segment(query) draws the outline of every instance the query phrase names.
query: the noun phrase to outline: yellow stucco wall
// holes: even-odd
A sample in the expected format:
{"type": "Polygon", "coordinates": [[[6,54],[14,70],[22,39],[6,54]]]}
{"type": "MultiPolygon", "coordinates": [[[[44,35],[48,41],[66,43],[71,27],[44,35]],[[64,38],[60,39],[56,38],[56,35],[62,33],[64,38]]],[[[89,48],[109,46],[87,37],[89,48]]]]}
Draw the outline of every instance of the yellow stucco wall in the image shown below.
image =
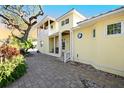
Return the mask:
{"type": "Polygon", "coordinates": [[[43,53],[49,53],[49,39],[50,38],[46,37],[43,39],[40,40],[43,41],[43,45],[42,48],[39,44],[38,48],[39,46],[39,51],[43,53]]]}
{"type": "MultiPolygon", "coordinates": [[[[112,73],[113,73],[124,76],[124,34],[122,35],[115,35],[107,36],[106,33],[106,26],[109,24],[117,23],[118,22],[122,22],[124,23],[124,15],[123,13],[121,14],[109,16],[100,21],[98,21],[94,24],[90,26],[81,28],[74,31],[74,60],[77,61],[88,64],[90,64],[97,68],[98,69],[112,73]],[[78,40],[77,35],[80,31],[81,32],[83,33],[83,38],[78,40]],[[96,36],[94,39],[92,36],[92,31],[94,27],[96,30],[96,36]],[[77,56],[78,53],[78,58],[77,56]]],[[[123,25],[124,28],[124,24],[123,25]]]]}
{"type": "Polygon", "coordinates": [[[50,25],[54,27],[50,29],[50,33],[52,34],[58,32],[58,22],[57,21],[53,21],[55,22],[51,23],[52,24],[50,25]]]}
{"type": "Polygon", "coordinates": [[[69,14],[71,15],[64,16],[60,21],[59,19],[58,25],[60,33],[61,32],[67,30],[68,30],[73,27],[73,13],[69,14]],[[69,24],[66,24],[62,26],[61,23],[63,20],[68,19],[69,17],[69,24]]]}

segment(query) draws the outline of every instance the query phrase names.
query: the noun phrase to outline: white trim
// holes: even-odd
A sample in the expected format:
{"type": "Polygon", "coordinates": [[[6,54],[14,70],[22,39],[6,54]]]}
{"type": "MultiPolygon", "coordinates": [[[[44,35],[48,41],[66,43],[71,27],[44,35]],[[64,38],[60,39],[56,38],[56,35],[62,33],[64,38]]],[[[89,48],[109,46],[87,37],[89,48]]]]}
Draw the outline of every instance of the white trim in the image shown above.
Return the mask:
{"type": "Polygon", "coordinates": [[[48,19],[48,30],[51,31],[50,19],[49,21],[48,19]]]}
{"type": "Polygon", "coordinates": [[[70,36],[69,34],[70,44],[70,51],[69,49],[70,53],[70,60],[72,56],[72,31],[70,30],[69,32],[70,36]]]}
{"type": "Polygon", "coordinates": [[[73,30],[70,30],[70,51],[71,59],[70,57],[71,61],[73,61],[73,57],[74,53],[73,55],[74,51],[73,42],[74,42],[73,37],[73,30]]]}
{"type": "Polygon", "coordinates": [[[118,10],[116,10],[112,12],[105,14],[102,15],[92,19],[89,19],[86,21],[79,23],[79,25],[82,25],[86,23],[100,19],[107,16],[121,12],[123,12],[124,10],[124,8],[118,10]]]}
{"type": "Polygon", "coordinates": [[[80,23],[75,27],[71,28],[75,31],[77,31],[74,29],[78,29],[82,27],[83,26],[87,25],[87,24],[92,22],[92,24],[96,23],[94,22],[100,20],[102,18],[110,15],[115,14],[122,12],[124,12],[124,8],[117,10],[115,10],[112,12],[105,14],[102,15],[95,18],[89,19],[85,21],[80,23]]]}
{"type": "Polygon", "coordinates": [[[71,10],[58,18],[55,20],[59,21],[65,17],[66,16],[72,13],[73,13],[74,9],[71,10]]]}
{"type": "Polygon", "coordinates": [[[85,16],[81,14],[77,11],[74,9],[74,11],[76,14],[84,19],[86,19],[86,17],[85,16]]]}
{"type": "Polygon", "coordinates": [[[124,22],[122,20],[121,25],[121,34],[123,34],[124,36],[124,22]]]}
{"type": "Polygon", "coordinates": [[[123,36],[124,34],[124,22],[122,21],[118,21],[116,22],[112,23],[114,22],[106,24],[105,27],[105,36],[108,37],[121,36],[123,36]],[[121,23],[121,33],[119,34],[113,34],[107,35],[107,26],[112,24],[116,24],[117,23],[121,23]]]}
{"type": "Polygon", "coordinates": [[[61,57],[62,53],[62,35],[60,31],[59,33],[59,57],[61,57]]]}
{"type": "Polygon", "coordinates": [[[54,35],[54,55],[56,52],[56,37],[54,35]]]}
{"type": "Polygon", "coordinates": [[[86,17],[79,13],[77,10],[73,9],[71,10],[58,18],[55,20],[59,21],[65,17],[66,16],[67,16],[72,13],[75,13],[79,16],[86,19],[86,17]]]}
{"type": "MultiPolygon", "coordinates": [[[[43,53],[45,54],[56,57],[59,57],[59,54],[49,53],[43,53]]],[[[41,53],[42,53],[42,52],[41,51],[41,53]]]]}

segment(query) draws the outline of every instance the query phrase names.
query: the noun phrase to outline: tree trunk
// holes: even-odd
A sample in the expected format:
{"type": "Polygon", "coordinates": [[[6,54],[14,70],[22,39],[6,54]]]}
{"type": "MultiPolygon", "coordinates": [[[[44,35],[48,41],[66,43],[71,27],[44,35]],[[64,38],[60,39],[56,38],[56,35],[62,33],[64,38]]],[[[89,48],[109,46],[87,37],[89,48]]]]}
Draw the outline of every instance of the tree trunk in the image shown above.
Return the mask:
{"type": "Polygon", "coordinates": [[[22,40],[26,40],[25,41],[28,39],[29,33],[31,29],[30,25],[27,30],[25,32],[24,37],[23,35],[22,40]]]}

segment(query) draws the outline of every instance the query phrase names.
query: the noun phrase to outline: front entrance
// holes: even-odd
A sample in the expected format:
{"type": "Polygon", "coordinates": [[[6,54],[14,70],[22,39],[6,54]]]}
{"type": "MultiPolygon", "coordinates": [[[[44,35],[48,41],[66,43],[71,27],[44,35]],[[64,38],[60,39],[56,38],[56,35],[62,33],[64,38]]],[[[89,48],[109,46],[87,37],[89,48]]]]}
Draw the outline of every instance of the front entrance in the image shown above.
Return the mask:
{"type": "Polygon", "coordinates": [[[61,32],[51,36],[49,36],[49,54],[55,56],[59,57],[61,61],[62,61],[66,62],[70,60],[71,56],[71,41],[72,43],[71,38],[70,30],[66,30],[64,31],[61,33],[61,32]]]}
{"type": "Polygon", "coordinates": [[[68,30],[63,32],[62,33],[62,44],[61,49],[62,47],[62,53],[61,58],[62,58],[64,62],[66,62],[70,60],[70,31],[68,30]]]}

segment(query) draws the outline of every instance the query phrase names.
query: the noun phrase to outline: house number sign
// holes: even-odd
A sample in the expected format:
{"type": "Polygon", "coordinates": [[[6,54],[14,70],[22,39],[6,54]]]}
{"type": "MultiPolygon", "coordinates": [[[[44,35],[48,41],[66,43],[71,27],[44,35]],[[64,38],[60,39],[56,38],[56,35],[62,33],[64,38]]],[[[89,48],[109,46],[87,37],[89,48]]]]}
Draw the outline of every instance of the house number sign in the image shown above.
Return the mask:
{"type": "Polygon", "coordinates": [[[77,39],[81,39],[83,35],[82,33],[78,33],[77,37],[79,38],[77,39]]]}

